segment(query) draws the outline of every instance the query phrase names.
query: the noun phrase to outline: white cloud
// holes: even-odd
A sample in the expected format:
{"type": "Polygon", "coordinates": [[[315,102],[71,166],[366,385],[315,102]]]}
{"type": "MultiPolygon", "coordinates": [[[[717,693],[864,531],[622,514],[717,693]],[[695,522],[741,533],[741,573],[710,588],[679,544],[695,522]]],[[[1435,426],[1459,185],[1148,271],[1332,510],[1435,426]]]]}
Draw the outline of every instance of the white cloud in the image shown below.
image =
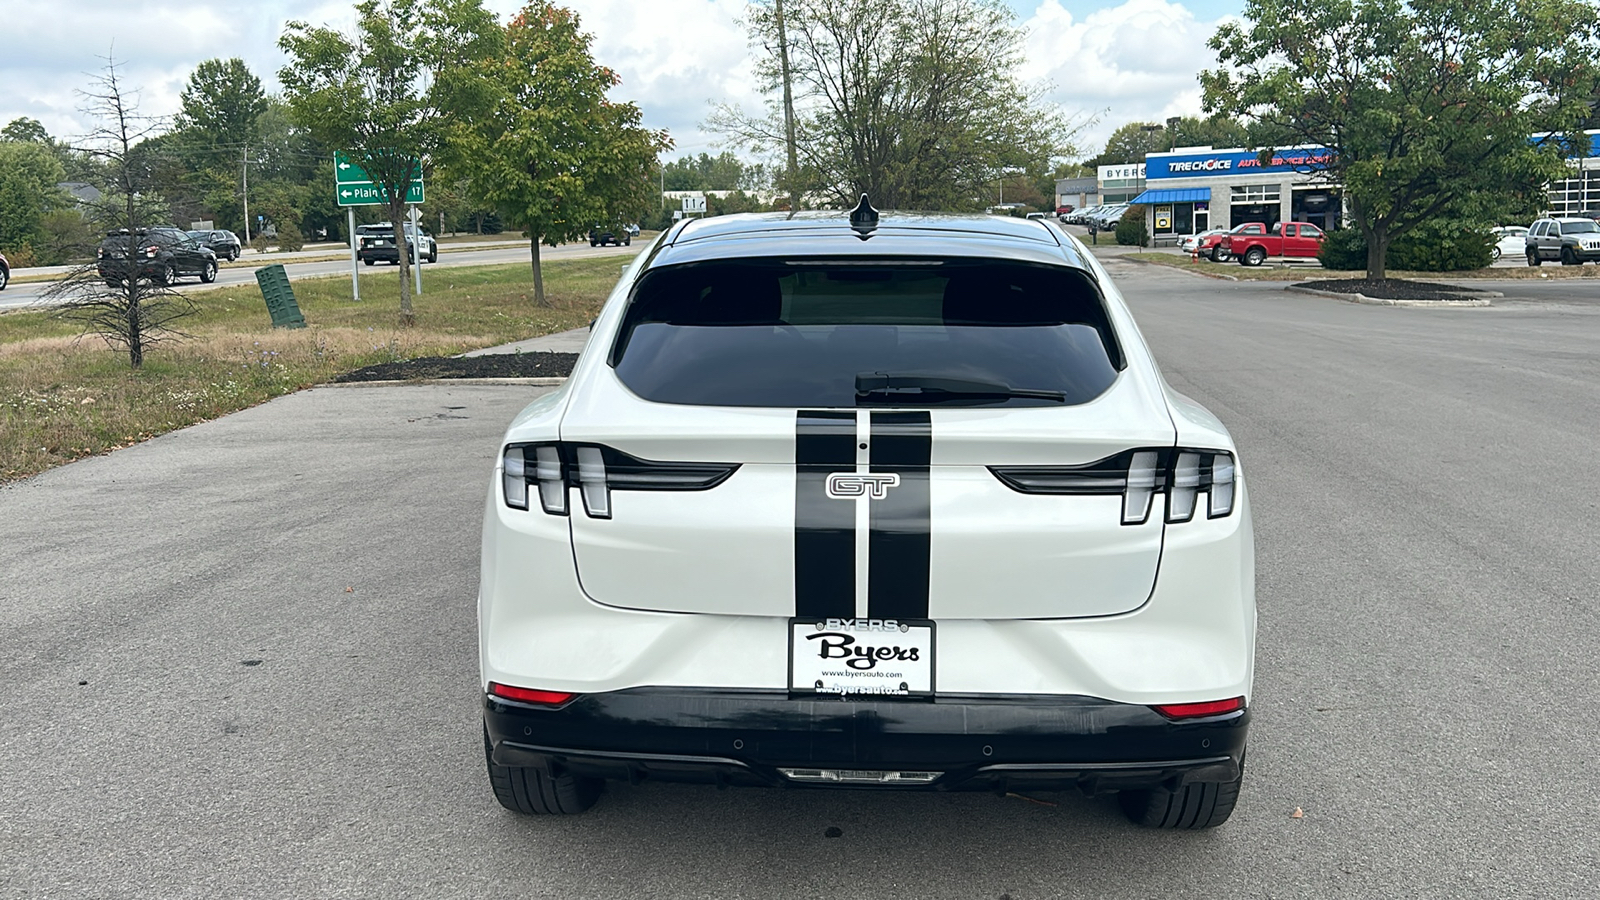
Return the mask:
{"type": "MultiPolygon", "coordinates": [[[[53,6],[47,14],[11,15],[0,67],[0,125],[22,115],[39,119],[54,136],[69,138],[86,133],[93,125],[77,110],[82,102],[74,90],[88,87],[109,53],[124,63],[126,83],[140,88],[143,113],[168,116],[177,111],[179,93],[195,65],[208,58],[240,56],[270,90],[277,90],[276,72],[287,61],[276,45],[287,18],[347,28],[354,19],[351,0],[285,0],[257,5],[155,4],[122,0],[78,0],[53,6]]],[[[1185,6],[1171,0],[1130,0],[1076,17],[1061,4],[1084,0],[1042,0],[1027,21],[1025,78],[1054,83],[1049,97],[1067,110],[1092,113],[1110,109],[1082,138],[1083,145],[1100,144],[1113,128],[1126,121],[1200,112],[1196,72],[1213,61],[1204,44],[1216,23],[1199,21],[1185,6]]],[[[623,78],[613,98],[640,103],[647,126],[668,129],[677,143],[672,155],[717,151],[716,137],[699,130],[715,103],[728,102],[757,112],[763,99],[753,85],[751,54],[741,19],[745,0],[567,0],[594,38],[595,57],[623,78]]],[[[488,0],[489,7],[506,20],[521,6],[518,0],[488,0]]]]}
{"type": "Polygon", "coordinates": [[[1126,0],[1121,5],[1101,8],[1079,19],[1062,7],[1060,0],[1045,0],[1024,24],[1028,31],[1023,76],[1031,81],[1045,81],[1053,85],[1047,96],[1067,110],[1100,117],[1098,122],[1079,135],[1079,146],[1093,155],[1117,126],[1136,120],[1161,121],[1171,115],[1202,115],[1198,71],[1215,65],[1215,54],[1205,45],[1219,22],[1201,22],[1185,5],[1167,0],[1126,0]]]}

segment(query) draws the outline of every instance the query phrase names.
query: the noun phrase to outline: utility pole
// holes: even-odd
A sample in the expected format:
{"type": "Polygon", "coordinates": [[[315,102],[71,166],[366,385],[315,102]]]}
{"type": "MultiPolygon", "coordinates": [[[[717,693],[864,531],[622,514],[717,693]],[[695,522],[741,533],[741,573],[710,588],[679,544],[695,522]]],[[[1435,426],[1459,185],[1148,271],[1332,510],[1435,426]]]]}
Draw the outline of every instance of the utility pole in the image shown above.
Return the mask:
{"type": "Polygon", "coordinates": [[[248,146],[243,150],[242,177],[242,188],[245,236],[244,241],[245,248],[251,244],[250,230],[250,219],[248,205],[248,146]]]}
{"type": "Polygon", "coordinates": [[[787,168],[786,179],[790,194],[791,215],[798,210],[799,199],[796,182],[798,169],[794,114],[791,83],[791,73],[787,48],[786,29],[783,11],[783,0],[774,0],[775,8],[775,19],[778,32],[781,75],[782,79],[787,147],[787,168]]]}

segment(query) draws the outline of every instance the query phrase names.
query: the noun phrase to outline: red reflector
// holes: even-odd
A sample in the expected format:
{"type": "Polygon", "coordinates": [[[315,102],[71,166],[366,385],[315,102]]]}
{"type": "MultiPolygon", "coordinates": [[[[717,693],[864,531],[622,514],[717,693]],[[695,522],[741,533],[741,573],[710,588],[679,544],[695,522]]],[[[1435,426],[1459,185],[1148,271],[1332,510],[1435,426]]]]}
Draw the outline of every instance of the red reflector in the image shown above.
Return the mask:
{"type": "Polygon", "coordinates": [[[1244,708],[1244,697],[1236,697],[1231,699],[1193,703],[1154,705],[1152,708],[1168,718],[1177,719],[1205,717],[1230,713],[1244,708]]]}
{"type": "Polygon", "coordinates": [[[514,701],[550,705],[558,705],[566,702],[574,697],[573,693],[524,688],[505,685],[490,681],[488,690],[491,695],[514,701]]]}

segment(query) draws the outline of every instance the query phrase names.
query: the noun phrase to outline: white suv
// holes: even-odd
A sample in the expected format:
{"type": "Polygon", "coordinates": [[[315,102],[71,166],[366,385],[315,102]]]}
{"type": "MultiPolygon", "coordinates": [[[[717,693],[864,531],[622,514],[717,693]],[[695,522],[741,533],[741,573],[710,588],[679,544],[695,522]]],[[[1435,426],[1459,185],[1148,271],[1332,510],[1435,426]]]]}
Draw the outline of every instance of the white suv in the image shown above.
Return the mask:
{"type": "Polygon", "coordinates": [[[1090,794],[1117,792],[1133,821],[1157,827],[1217,826],[1230,815],[1242,783],[1255,634],[1253,539],[1246,481],[1229,433],[1211,413],[1167,387],[1115,286],[1082,244],[1043,223],[1008,218],[878,215],[864,201],[854,213],[721,217],[680,222],[641,253],[612,293],[568,382],[528,406],[508,428],[487,500],[479,604],[485,748],[491,785],[501,804],[520,813],[577,813],[594,804],[606,779],[914,790],[1080,789],[1090,794]]]}

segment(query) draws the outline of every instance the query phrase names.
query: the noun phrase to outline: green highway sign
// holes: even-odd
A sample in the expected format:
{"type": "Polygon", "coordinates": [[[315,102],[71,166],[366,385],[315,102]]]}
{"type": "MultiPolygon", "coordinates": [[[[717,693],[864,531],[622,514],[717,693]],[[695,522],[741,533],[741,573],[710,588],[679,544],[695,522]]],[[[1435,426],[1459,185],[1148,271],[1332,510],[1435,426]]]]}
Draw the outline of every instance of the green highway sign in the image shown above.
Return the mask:
{"type": "MultiPolygon", "coordinates": [[[[382,205],[387,204],[387,197],[382,188],[374,183],[366,171],[359,165],[350,161],[343,153],[336,152],[334,159],[337,202],[339,206],[382,205]]],[[[419,166],[416,166],[417,173],[408,186],[405,201],[408,205],[424,203],[424,187],[419,166]]]]}

